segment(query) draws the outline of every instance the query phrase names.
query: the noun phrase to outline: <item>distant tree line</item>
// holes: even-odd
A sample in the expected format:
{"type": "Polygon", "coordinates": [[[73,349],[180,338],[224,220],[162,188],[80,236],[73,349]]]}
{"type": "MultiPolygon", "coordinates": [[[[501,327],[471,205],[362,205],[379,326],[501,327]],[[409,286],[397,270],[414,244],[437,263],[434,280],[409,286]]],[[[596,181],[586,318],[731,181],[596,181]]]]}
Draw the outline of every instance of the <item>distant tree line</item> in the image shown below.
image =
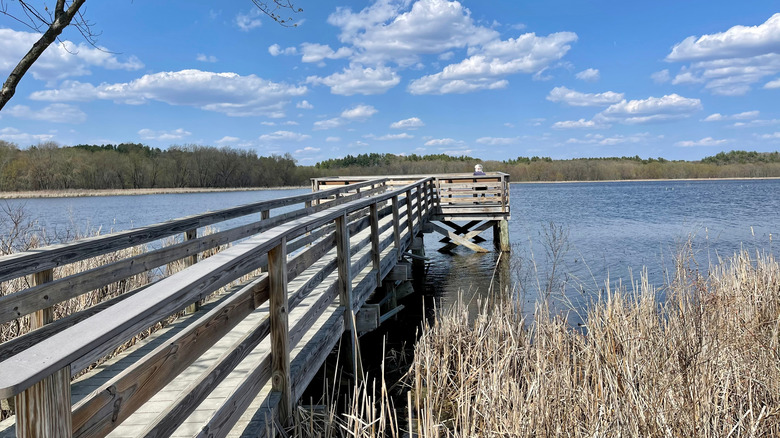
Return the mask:
{"type": "Polygon", "coordinates": [[[55,143],[42,143],[23,150],[8,142],[0,141],[0,191],[83,189],[119,189],[169,187],[260,187],[285,186],[307,184],[309,176],[307,171],[298,167],[290,155],[259,156],[253,151],[226,147],[222,148],[196,145],[172,146],[164,150],[140,144],[127,143],[116,145],[81,145],[61,147],[55,143]]]}
{"type": "Polygon", "coordinates": [[[700,161],[676,161],[659,158],[624,157],[582,158],[563,160],[555,160],[549,157],[519,157],[503,161],[483,160],[467,156],[426,155],[422,156],[415,155],[403,156],[388,154],[363,154],[324,161],[316,164],[315,169],[331,174],[351,175],[426,174],[472,172],[475,164],[482,163],[487,171],[501,171],[509,174],[511,181],[588,181],[611,180],[758,177],[780,177],[780,152],[767,153],[738,151],[732,151],[705,158],[700,161]]]}
{"type": "Polygon", "coordinates": [[[482,163],[487,171],[501,171],[509,174],[512,181],[579,181],[657,179],[760,177],[780,177],[780,152],[765,153],[741,151],[723,152],[699,161],[675,161],[658,158],[623,157],[556,160],[549,157],[520,157],[502,161],[482,160],[468,156],[430,155],[358,154],[322,161],[312,166],[299,166],[290,154],[261,156],[250,150],[196,145],[175,145],[166,149],[152,148],[144,144],[90,145],[60,146],[55,143],[43,143],[23,149],[13,144],[0,140],[0,191],[83,189],[113,189],[191,187],[200,188],[223,187],[269,187],[307,185],[310,177],[366,175],[427,175],[447,173],[471,173],[475,164],[482,163]]]}

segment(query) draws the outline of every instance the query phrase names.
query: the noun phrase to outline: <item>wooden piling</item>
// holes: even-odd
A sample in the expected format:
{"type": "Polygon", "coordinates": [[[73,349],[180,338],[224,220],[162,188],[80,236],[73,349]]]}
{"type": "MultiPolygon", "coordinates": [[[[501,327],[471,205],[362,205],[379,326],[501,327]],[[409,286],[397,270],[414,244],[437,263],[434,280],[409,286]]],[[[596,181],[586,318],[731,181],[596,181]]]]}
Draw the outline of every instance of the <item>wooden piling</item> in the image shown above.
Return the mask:
{"type": "Polygon", "coordinates": [[[503,252],[510,252],[511,248],[509,236],[509,229],[508,222],[505,218],[499,221],[500,235],[500,250],[503,252]]]}

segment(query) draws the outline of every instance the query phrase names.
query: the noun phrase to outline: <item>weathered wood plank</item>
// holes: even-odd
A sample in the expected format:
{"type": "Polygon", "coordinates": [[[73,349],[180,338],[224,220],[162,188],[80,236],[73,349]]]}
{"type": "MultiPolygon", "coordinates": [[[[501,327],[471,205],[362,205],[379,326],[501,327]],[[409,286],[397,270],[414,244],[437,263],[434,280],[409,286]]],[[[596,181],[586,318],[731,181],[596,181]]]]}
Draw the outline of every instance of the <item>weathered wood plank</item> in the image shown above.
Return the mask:
{"type": "MultiPolygon", "coordinates": [[[[148,426],[141,435],[145,437],[161,437],[168,436],[180,426],[186,419],[233,370],[242,361],[270,334],[270,319],[267,317],[262,319],[252,327],[252,329],[230,348],[194,381],[152,422],[148,426]]],[[[260,363],[256,377],[262,380],[261,388],[271,377],[271,357],[269,353],[260,363]]]]}
{"type": "Polygon", "coordinates": [[[255,309],[255,294],[262,293],[268,296],[268,275],[264,274],[240,289],[186,329],[104,384],[91,395],[74,406],[74,424],[75,436],[81,437],[104,436],[131,415],[139,407],[171,381],[255,309]]]}
{"type": "Polygon", "coordinates": [[[327,320],[323,325],[324,330],[319,330],[317,333],[297,355],[291,366],[293,378],[293,396],[296,400],[300,398],[303,392],[310,382],[331,350],[334,348],[345,328],[343,321],[344,309],[337,309],[327,320]]]}

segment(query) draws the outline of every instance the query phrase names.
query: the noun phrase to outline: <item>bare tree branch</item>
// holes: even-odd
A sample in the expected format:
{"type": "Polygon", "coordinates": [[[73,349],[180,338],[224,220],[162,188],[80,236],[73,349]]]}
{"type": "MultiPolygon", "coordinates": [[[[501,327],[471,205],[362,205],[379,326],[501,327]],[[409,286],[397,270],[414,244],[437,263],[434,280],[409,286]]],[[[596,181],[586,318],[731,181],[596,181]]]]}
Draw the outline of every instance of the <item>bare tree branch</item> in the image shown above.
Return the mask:
{"type": "MultiPolygon", "coordinates": [[[[4,107],[7,102],[12,98],[15,93],[18,84],[29,69],[37,60],[42,54],[57,38],[71,22],[81,6],[83,5],[86,0],[73,0],[69,7],[65,10],[65,0],[58,0],[55,8],[53,21],[49,23],[48,28],[40,38],[27,53],[17,65],[11,73],[0,91],[0,111],[4,107]]],[[[20,0],[20,4],[24,6],[26,11],[36,11],[28,6],[26,2],[20,0]]],[[[41,20],[40,14],[35,15],[41,20]]]]}
{"type": "MultiPolygon", "coordinates": [[[[48,47],[57,40],[66,27],[74,25],[88,43],[96,48],[96,38],[99,34],[93,33],[92,24],[87,21],[80,10],[86,0],[71,0],[68,7],[68,0],[57,0],[53,13],[45,5],[43,13],[30,4],[30,0],[16,0],[23,11],[16,15],[8,11],[8,0],[0,0],[0,15],[4,15],[37,31],[45,30],[40,38],[21,60],[10,74],[0,90],[0,112],[14,95],[17,87],[22,78],[48,47]]],[[[287,27],[294,27],[291,17],[283,18],[279,12],[286,9],[294,13],[302,12],[302,8],[297,8],[292,4],[292,0],[251,0],[262,12],[281,25],[287,27]]]]}

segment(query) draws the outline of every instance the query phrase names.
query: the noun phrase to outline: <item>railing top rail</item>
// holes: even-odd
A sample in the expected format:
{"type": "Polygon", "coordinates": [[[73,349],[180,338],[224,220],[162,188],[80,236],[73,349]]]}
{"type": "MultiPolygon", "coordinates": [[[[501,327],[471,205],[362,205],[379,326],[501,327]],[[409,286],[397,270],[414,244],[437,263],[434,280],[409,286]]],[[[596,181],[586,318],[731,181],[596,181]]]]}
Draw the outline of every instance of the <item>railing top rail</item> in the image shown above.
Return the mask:
{"type": "Polygon", "coordinates": [[[158,282],[131,297],[56,334],[0,363],[0,398],[9,398],[23,391],[42,379],[63,368],[81,356],[96,348],[133,325],[135,321],[156,313],[170,303],[174,303],[193,289],[206,288],[218,281],[217,273],[235,273],[247,268],[247,261],[255,260],[283,242],[314,230],[337,218],[365,208],[374,203],[381,202],[409,191],[434,178],[428,177],[402,187],[389,190],[381,194],[348,202],[280,225],[257,235],[158,282]]]}
{"type": "Polygon", "coordinates": [[[343,176],[325,177],[311,178],[314,182],[314,180],[322,182],[333,181],[359,181],[380,178],[385,178],[389,180],[417,180],[427,178],[449,179],[450,178],[487,178],[499,176],[502,177],[509,177],[508,173],[493,171],[495,172],[486,172],[486,176],[476,176],[471,173],[434,174],[434,175],[427,174],[409,175],[395,175],[373,176],[343,176]]]}
{"type": "Polygon", "coordinates": [[[83,239],[69,243],[52,245],[6,256],[0,258],[0,282],[118,250],[146,243],[190,230],[262,211],[319,199],[374,184],[381,184],[387,182],[388,178],[380,177],[361,182],[320,191],[249,204],[211,212],[204,213],[110,234],[83,239]]]}

